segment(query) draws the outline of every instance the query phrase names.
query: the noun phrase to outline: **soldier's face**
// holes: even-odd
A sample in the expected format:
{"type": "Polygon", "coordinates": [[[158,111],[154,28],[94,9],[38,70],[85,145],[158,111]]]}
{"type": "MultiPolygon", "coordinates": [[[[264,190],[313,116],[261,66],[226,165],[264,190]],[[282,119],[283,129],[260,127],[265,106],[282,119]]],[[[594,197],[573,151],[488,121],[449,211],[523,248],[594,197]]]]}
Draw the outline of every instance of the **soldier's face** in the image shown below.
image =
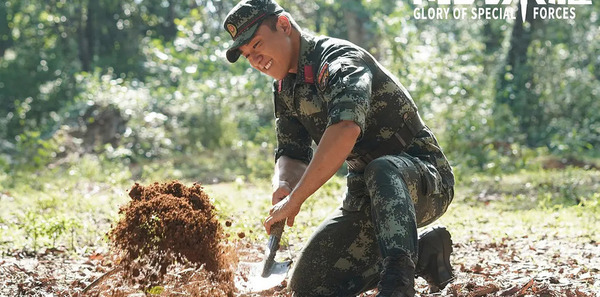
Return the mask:
{"type": "Polygon", "coordinates": [[[292,46],[292,41],[290,35],[291,27],[287,28],[278,21],[277,26],[277,30],[273,31],[269,26],[264,24],[260,26],[255,35],[248,43],[239,48],[243,56],[245,56],[252,66],[254,68],[272,77],[277,80],[281,80],[290,72],[296,72],[296,69],[293,69],[297,63],[297,57],[294,57],[292,46]]]}

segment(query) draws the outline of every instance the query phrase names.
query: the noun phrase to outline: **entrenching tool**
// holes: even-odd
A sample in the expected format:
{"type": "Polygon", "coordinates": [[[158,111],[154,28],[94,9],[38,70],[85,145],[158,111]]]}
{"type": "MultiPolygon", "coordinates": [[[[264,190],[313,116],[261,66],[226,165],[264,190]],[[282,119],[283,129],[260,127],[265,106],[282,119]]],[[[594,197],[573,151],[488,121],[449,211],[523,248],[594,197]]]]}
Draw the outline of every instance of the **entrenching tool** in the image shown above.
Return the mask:
{"type": "Polygon", "coordinates": [[[271,227],[271,232],[267,246],[265,254],[265,258],[263,262],[263,269],[260,277],[266,278],[274,274],[286,274],[292,261],[276,262],[275,260],[275,256],[280,246],[279,243],[281,239],[284,227],[285,220],[278,222],[274,223],[271,227]]]}
{"type": "Polygon", "coordinates": [[[272,224],[271,228],[271,232],[268,243],[266,247],[265,256],[264,260],[260,263],[249,263],[241,262],[240,265],[248,266],[248,272],[247,283],[237,287],[241,290],[249,292],[260,292],[274,287],[281,283],[285,278],[292,262],[291,260],[280,262],[275,261],[276,254],[280,246],[280,242],[285,224],[285,220],[272,224]]]}

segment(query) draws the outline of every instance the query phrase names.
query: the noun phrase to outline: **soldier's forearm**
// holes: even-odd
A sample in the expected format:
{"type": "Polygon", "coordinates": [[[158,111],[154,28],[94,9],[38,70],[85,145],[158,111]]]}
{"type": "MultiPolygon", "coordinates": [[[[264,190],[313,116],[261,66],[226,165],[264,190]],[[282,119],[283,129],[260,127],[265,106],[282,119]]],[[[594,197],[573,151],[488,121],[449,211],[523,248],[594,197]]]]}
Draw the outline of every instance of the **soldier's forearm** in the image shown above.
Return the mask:
{"type": "Polygon", "coordinates": [[[275,167],[275,172],[273,177],[272,184],[275,186],[282,182],[286,182],[291,190],[295,187],[304,173],[306,169],[307,165],[303,162],[286,156],[281,156],[277,161],[275,167]]]}
{"type": "Polygon", "coordinates": [[[301,179],[290,195],[290,202],[300,205],[329,179],[333,176],[343,163],[354,146],[361,131],[359,126],[355,123],[351,121],[342,121],[327,128],[317,148],[314,156],[301,179]]]}

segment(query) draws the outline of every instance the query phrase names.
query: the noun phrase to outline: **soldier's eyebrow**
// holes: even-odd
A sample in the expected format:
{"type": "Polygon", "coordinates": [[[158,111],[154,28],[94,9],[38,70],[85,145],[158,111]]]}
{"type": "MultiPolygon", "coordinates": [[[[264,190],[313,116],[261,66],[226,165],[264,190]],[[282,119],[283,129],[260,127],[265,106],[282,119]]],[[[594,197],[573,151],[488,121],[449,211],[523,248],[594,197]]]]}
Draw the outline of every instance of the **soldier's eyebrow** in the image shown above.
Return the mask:
{"type": "Polygon", "coordinates": [[[258,43],[257,36],[254,36],[249,42],[239,48],[239,49],[243,56],[248,57],[249,53],[246,53],[242,47],[247,47],[254,43],[254,46],[252,46],[253,49],[256,48],[256,44],[258,43]]]}

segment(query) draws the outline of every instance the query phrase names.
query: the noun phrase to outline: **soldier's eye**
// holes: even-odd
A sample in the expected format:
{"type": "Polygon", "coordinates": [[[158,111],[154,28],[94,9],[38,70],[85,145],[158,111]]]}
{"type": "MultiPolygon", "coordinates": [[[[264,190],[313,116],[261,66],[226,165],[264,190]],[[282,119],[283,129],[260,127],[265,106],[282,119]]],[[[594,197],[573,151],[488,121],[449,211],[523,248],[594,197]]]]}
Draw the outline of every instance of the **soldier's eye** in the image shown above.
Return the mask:
{"type": "Polygon", "coordinates": [[[253,46],[253,47],[255,50],[260,43],[260,41],[257,41],[253,46]]]}

